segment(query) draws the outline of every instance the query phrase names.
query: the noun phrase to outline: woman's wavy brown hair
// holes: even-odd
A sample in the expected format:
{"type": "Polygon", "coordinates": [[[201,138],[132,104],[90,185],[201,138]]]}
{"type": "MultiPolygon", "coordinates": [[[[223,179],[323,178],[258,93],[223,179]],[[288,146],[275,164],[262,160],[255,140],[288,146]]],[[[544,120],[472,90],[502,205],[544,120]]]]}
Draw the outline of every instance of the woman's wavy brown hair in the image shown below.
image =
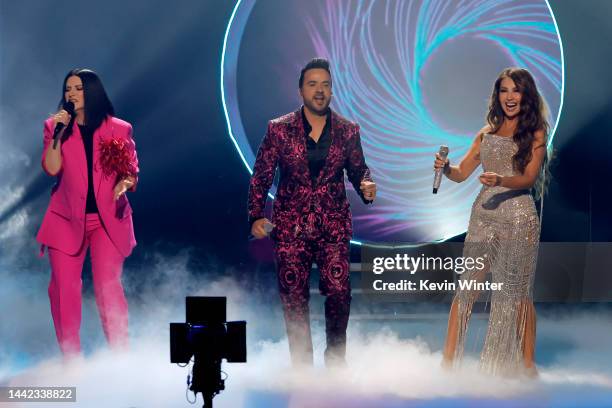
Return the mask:
{"type": "MultiPolygon", "coordinates": [[[[526,69],[518,68],[507,68],[501,72],[495,83],[489,103],[489,110],[486,118],[492,133],[496,133],[502,125],[505,117],[499,98],[501,82],[505,78],[511,78],[522,95],[518,123],[513,138],[519,149],[512,158],[514,170],[524,173],[526,167],[532,158],[532,146],[535,132],[539,130],[544,131],[546,141],[549,131],[549,125],[547,119],[548,110],[545,103],[538,91],[533,77],[526,69]]],[[[546,142],[542,147],[546,148],[546,142]]]]}

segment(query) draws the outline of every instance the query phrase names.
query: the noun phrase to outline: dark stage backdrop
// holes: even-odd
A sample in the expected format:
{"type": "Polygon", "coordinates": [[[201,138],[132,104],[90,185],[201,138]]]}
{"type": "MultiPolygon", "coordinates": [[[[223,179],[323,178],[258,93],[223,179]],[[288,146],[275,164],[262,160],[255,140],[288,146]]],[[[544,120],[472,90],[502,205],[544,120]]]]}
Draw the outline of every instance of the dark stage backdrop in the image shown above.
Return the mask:
{"type": "MultiPolygon", "coordinates": [[[[220,59],[223,37],[233,6],[233,1],[182,0],[172,3],[146,0],[122,1],[0,1],[0,225],[3,250],[19,248],[34,255],[33,238],[46,205],[52,180],[43,174],[40,165],[42,122],[55,109],[61,94],[61,82],[66,72],[73,67],[89,67],[100,73],[119,116],[133,124],[141,166],[141,179],[137,193],[130,195],[139,245],[129,262],[138,262],[150,251],[174,252],[186,247],[192,248],[194,257],[211,256],[248,274],[252,263],[247,240],[246,200],[248,175],[228,137],[220,99],[220,59]]],[[[606,0],[556,0],[550,2],[561,33],[565,59],[565,101],[555,140],[556,159],[552,168],[554,178],[544,206],[543,241],[611,241],[610,193],[612,110],[612,83],[609,76],[612,3],[606,0]]],[[[258,79],[268,84],[265,91],[255,96],[270,105],[282,84],[273,77],[258,79]]],[[[259,59],[275,59],[274,54],[262,46],[252,64],[257,64],[259,59]]]]}

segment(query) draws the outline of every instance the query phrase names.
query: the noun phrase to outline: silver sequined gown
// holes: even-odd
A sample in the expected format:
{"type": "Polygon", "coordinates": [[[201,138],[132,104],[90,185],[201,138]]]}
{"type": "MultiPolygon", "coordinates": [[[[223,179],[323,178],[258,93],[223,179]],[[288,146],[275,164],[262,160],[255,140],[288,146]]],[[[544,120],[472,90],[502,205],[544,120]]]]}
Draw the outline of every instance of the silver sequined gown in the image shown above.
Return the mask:
{"type": "MultiPolygon", "coordinates": [[[[487,372],[494,374],[510,374],[520,370],[523,362],[523,339],[527,322],[528,306],[532,305],[532,290],[539,243],[540,225],[533,199],[527,190],[513,190],[499,186],[495,187],[483,186],[473,205],[464,250],[464,257],[482,257],[486,259],[484,269],[466,272],[459,278],[482,281],[488,279],[495,283],[503,283],[502,289],[490,291],[490,317],[483,350],[481,356],[481,367],[487,372]]],[[[484,171],[490,171],[505,176],[515,175],[512,165],[512,157],[518,149],[512,138],[489,134],[485,134],[481,142],[480,155],[484,171]]],[[[474,302],[480,293],[475,291],[458,289],[456,295],[459,329],[455,351],[455,362],[459,362],[463,353],[467,327],[474,302]]]]}

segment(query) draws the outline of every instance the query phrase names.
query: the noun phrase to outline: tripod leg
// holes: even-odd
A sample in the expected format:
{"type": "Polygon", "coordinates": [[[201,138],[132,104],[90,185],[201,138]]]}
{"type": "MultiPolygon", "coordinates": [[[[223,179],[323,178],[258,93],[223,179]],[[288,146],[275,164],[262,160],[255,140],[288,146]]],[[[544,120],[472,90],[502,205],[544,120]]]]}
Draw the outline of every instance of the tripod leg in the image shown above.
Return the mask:
{"type": "Polygon", "coordinates": [[[213,394],[203,393],[204,404],[203,408],[213,408],[213,394]]]}

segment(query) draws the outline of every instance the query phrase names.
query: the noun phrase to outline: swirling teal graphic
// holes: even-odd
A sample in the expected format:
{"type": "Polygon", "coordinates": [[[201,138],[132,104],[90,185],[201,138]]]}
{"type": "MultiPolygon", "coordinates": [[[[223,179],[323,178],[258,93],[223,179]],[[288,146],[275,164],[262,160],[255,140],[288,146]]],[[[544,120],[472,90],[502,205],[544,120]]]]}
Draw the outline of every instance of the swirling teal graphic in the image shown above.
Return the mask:
{"type": "MultiPolygon", "coordinates": [[[[564,76],[561,40],[548,2],[539,0],[359,1],[331,1],[310,3],[286,2],[278,14],[297,13],[307,35],[300,44],[292,44],[287,59],[295,61],[295,66],[287,66],[287,75],[294,76],[304,62],[314,56],[328,57],[332,65],[334,101],[332,107],[344,116],[360,124],[364,151],[380,192],[374,208],[363,208],[355,197],[351,197],[356,238],[369,242],[384,243],[401,241],[424,242],[444,239],[465,232],[472,202],[480,187],[476,175],[464,183],[454,184],[445,179],[438,195],[431,194],[433,156],[441,144],[449,145],[451,162],[457,162],[465,154],[478,130],[483,126],[490,89],[499,72],[508,65],[527,68],[533,75],[550,109],[551,143],[562,106],[564,76]]],[[[255,144],[247,138],[240,110],[253,109],[239,102],[237,74],[244,31],[254,18],[261,20],[264,13],[256,14],[259,1],[237,1],[227,29],[222,56],[222,95],[229,133],[248,170],[253,169],[255,144]]],[[[292,27],[278,26],[278,42],[288,41],[284,30],[296,30],[294,22],[292,27]]],[[[267,8],[267,24],[274,24],[275,20],[267,8]]]]}

